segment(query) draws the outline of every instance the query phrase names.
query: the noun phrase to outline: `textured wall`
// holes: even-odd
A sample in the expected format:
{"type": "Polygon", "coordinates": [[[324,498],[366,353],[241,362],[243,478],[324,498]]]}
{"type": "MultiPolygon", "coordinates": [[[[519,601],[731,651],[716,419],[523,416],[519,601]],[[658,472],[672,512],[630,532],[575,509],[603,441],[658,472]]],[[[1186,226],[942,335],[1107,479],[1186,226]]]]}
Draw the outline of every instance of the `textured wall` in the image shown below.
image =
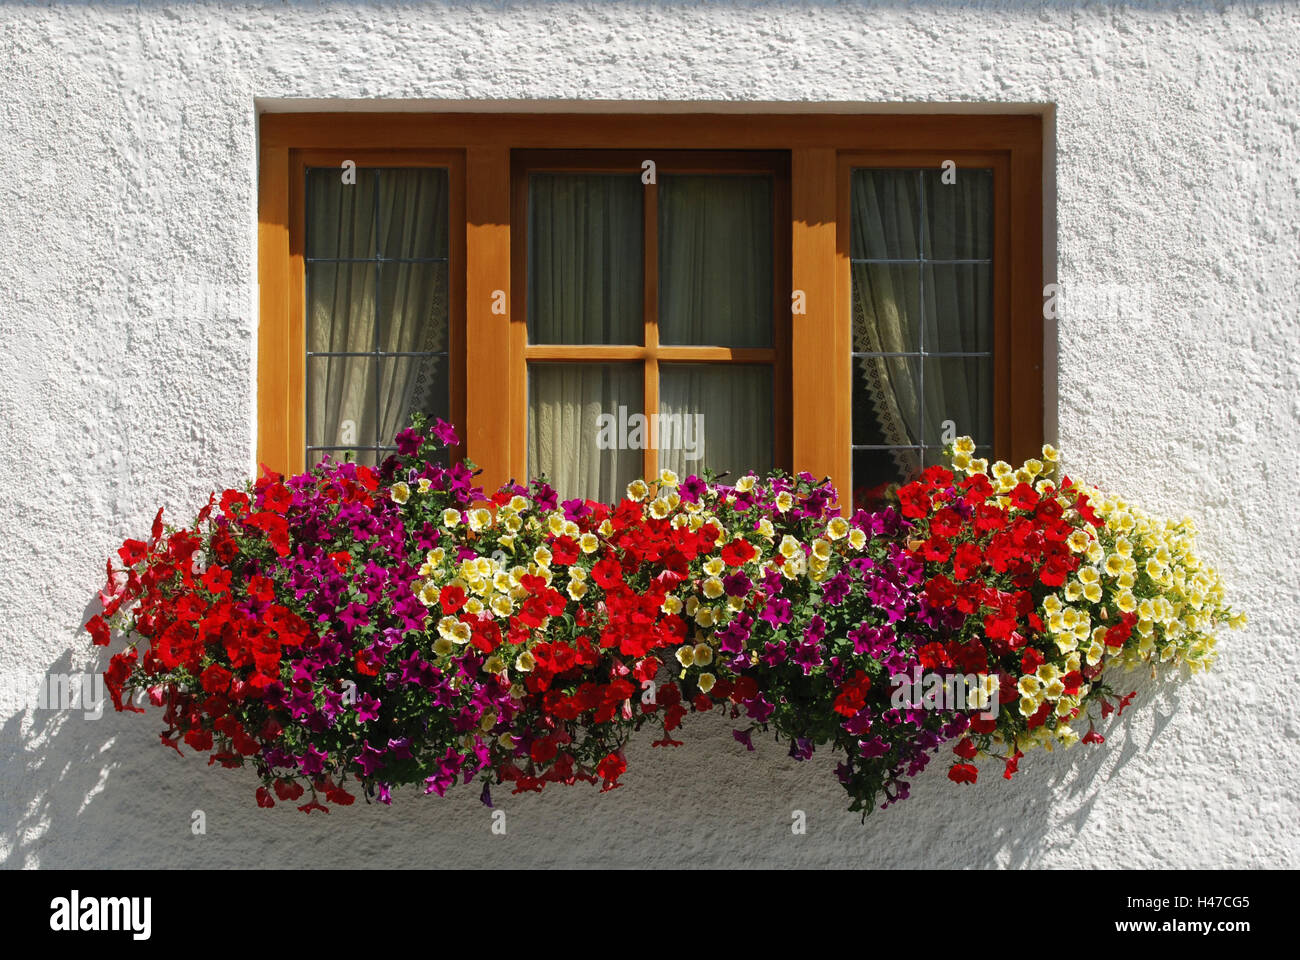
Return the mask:
{"type": "Polygon", "coordinates": [[[1300,67],[1300,6],[1292,3],[1066,4],[985,1],[961,4],[703,3],[265,4],[0,4],[0,336],[0,538],[6,563],[0,582],[0,862],[8,866],[603,864],[946,866],[1300,866],[1300,728],[1293,689],[1300,668],[1295,441],[1298,400],[1297,126],[1300,67]],[[1054,106],[1056,273],[1066,289],[1053,406],[1070,469],[1146,505],[1201,520],[1202,544],[1253,623],[1226,639],[1217,671],[1181,682],[1147,682],[1104,749],[1030,756],[1017,779],[958,789],[932,768],[908,801],[861,824],[844,808],[826,756],[798,766],[769,742],[747,755],[715,717],[687,726],[687,745],[671,753],[635,744],[625,788],[604,796],[583,788],[499,800],[509,833],[495,837],[472,788],[440,800],[402,793],[392,809],[357,806],[319,817],[253,807],[251,774],[215,770],[159,747],[154,719],[108,714],[98,721],[21,705],[39,676],[92,663],[79,630],[108,553],[125,536],[143,532],[159,502],[187,517],[208,491],[251,466],[255,367],[255,116],[259,98],[298,98],[1035,103],[1054,106]],[[791,810],[808,812],[808,835],[791,836],[791,810]],[[207,836],[190,834],[192,810],[206,811],[207,836]]]}

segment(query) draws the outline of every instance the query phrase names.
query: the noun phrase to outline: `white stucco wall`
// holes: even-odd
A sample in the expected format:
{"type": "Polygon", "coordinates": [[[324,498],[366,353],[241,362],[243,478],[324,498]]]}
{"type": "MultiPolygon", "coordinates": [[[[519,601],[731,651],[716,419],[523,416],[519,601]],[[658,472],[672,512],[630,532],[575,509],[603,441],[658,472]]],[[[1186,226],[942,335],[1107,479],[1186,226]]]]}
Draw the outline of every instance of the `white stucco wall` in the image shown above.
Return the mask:
{"type": "Polygon", "coordinates": [[[1300,731],[1294,686],[1300,667],[1295,438],[1300,409],[1297,117],[1300,112],[1300,3],[899,3],[547,3],[278,4],[0,4],[0,441],[9,454],[0,461],[0,862],[7,866],[803,865],[1300,866],[1300,731]],[[1149,507],[1199,518],[1203,548],[1253,622],[1224,640],[1216,671],[1184,682],[1139,683],[1140,698],[1102,748],[1030,756],[1010,784],[990,769],[977,787],[955,788],[935,765],[903,804],[860,822],[847,812],[825,755],[797,766],[769,741],[747,755],[715,716],[695,720],[675,753],[635,744],[624,788],[604,796],[583,787],[515,798],[497,790],[509,833],[496,837],[472,787],[440,800],[403,792],[391,809],[358,805],[319,817],[254,807],[252,774],[214,769],[159,747],[154,718],[107,714],[99,721],[21,706],[36,677],[92,663],[81,625],[111,549],[146,528],[158,503],[187,518],[211,489],[250,468],[254,403],[256,110],[280,98],[523,101],[554,109],[556,100],[776,102],[1036,104],[1049,111],[1054,272],[1067,291],[1051,406],[1070,469],[1149,507]],[[1148,311],[1085,308],[1105,284],[1148,299],[1148,311]],[[791,810],[807,811],[808,835],[790,835],[791,810]],[[190,834],[193,810],[206,812],[207,836],[190,834]]]}

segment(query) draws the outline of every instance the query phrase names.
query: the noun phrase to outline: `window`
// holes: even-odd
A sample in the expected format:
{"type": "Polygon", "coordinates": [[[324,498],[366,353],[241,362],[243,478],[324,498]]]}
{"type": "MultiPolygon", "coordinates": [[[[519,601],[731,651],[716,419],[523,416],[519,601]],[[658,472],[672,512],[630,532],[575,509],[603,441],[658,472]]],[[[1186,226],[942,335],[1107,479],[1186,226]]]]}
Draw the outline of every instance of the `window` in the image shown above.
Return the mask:
{"type": "Polygon", "coordinates": [[[983,454],[1010,459],[1032,454],[1042,435],[1041,125],[1037,117],[293,114],[262,117],[258,453],[267,465],[294,472],[326,455],[376,462],[414,410],[455,421],[485,486],[545,473],[564,495],[615,499],[628,480],[659,471],[737,473],[776,466],[835,479],[846,501],[865,503],[935,459],[952,432],[973,434],[983,454]]]}
{"type": "Polygon", "coordinates": [[[787,322],[784,244],[775,223],[788,223],[788,171],[782,156],[747,153],[656,153],[653,179],[643,172],[641,154],[578,152],[527,152],[514,157],[515,214],[512,247],[523,261],[515,278],[515,309],[525,313],[528,339],[524,354],[528,399],[528,475],[546,475],[562,495],[614,500],[631,480],[669,468],[683,477],[706,470],[737,476],[750,469],[768,470],[778,462],[775,423],[785,418],[786,398],[777,393],[787,322]]]}
{"type": "Polygon", "coordinates": [[[308,167],[305,171],[305,243],[304,260],[306,347],[306,460],[309,466],[326,454],[337,458],[350,450],[358,461],[373,465],[394,449],[390,444],[415,411],[445,418],[449,416],[450,383],[449,372],[449,177],[447,168],[384,166],[342,170],[338,167],[308,167]]]}
{"type": "Polygon", "coordinates": [[[852,394],[853,490],[858,502],[870,502],[877,490],[936,461],[955,430],[973,437],[979,457],[991,455],[993,431],[993,170],[978,168],[964,169],[852,167],[850,174],[850,249],[853,380],[852,394]]]}

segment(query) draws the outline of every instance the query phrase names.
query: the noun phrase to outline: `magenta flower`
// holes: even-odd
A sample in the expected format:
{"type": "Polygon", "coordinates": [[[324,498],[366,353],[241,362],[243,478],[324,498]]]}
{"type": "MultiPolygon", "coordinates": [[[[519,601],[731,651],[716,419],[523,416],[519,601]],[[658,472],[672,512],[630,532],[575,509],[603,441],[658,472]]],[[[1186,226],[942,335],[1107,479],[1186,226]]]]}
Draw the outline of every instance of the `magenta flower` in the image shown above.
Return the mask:
{"type": "Polygon", "coordinates": [[[357,720],[361,724],[365,724],[378,718],[381,701],[368,694],[363,694],[359,699],[356,705],[357,720]]]}
{"type": "Polygon", "coordinates": [[[459,443],[459,439],[455,427],[439,418],[437,418],[431,430],[431,435],[435,437],[440,443],[447,447],[453,446],[459,443]]]}

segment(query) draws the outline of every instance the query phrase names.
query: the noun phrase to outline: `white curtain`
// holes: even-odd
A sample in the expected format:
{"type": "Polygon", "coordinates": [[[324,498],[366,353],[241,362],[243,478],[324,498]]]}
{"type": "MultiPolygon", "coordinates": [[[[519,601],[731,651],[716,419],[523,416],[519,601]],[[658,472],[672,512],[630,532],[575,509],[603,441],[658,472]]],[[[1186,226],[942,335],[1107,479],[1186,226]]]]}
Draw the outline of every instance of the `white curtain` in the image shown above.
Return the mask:
{"type": "Polygon", "coordinates": [[[659,180],[659,342],[676,345],[716,345],[738,347],[770,347],[772,343],[772,200],[770,179],[764,177],[708,175],[664,175],[659,180]]]}
{"type": "Polygon", "coordinates": [[[681,477],[703,474],[706,468],[732,481],[750,470],[767,471],[773,467],[772,370],[771,366],[706,364],[660,364],[660,388],[659,465],[673,470],[681,477]]]}
{"type": "Polygon", "coordinates": [[[529,216],[528,317],[530,342],[542,344],[638,344],[643,342],[643,189],[638,176],[598,174],[532,174],[529,183],[529,216]]]}
{"type": "Polygon", "coordinates": [[[581,497],[614,503],[623,496],[627,484],[642,475],[643,451],[624,442],[637,439],[630,426],[626,433],[620,429],[643,411],[643,373],[640,364],[564,363],[532,363],[528,370],[529,408],[528,437],[528,463],[530,477],[545,475],[563,498],[581,497]],[[613,429],[601,422],[602,416],[612,418],[613,429]]]}

